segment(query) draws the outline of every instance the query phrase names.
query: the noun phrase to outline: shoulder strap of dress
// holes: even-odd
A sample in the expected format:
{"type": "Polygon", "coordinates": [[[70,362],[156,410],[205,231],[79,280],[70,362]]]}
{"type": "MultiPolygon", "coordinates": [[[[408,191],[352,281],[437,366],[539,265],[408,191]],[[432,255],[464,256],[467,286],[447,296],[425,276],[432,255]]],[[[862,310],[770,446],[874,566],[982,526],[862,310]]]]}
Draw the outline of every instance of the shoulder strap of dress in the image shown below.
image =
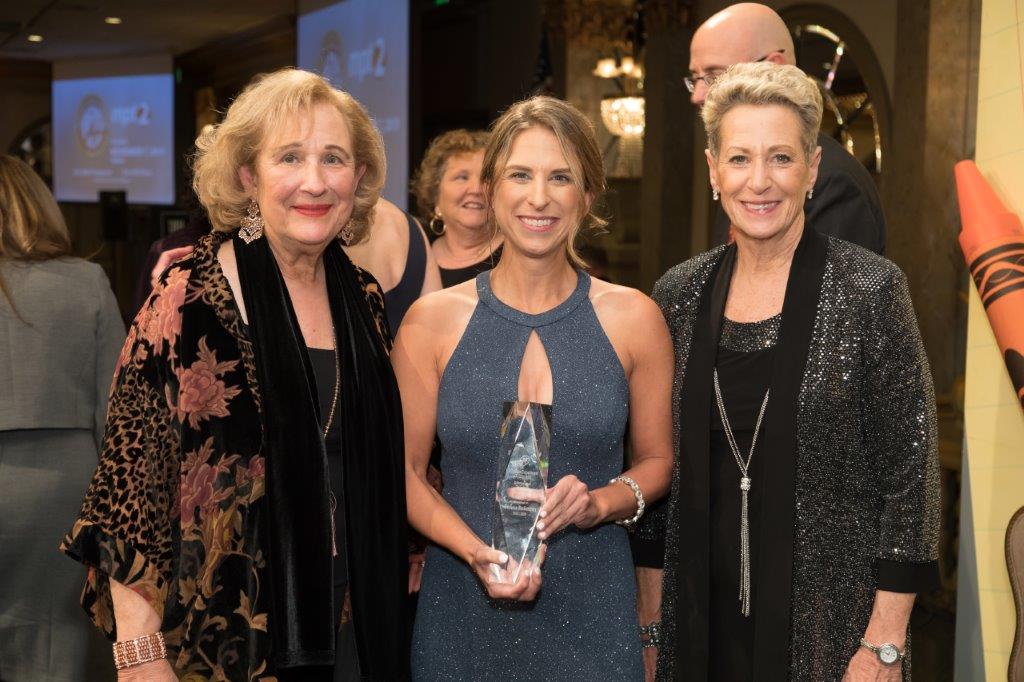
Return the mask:
{"type": "Polygon", "coordinates": [[[426,256],[426,250],[421,229],[412,214],[406,213],[409,230],[409,241],[406,264],[402,277],[396,288],[413,286],[417,296],[421,290],[425,276],[426,256]]]}

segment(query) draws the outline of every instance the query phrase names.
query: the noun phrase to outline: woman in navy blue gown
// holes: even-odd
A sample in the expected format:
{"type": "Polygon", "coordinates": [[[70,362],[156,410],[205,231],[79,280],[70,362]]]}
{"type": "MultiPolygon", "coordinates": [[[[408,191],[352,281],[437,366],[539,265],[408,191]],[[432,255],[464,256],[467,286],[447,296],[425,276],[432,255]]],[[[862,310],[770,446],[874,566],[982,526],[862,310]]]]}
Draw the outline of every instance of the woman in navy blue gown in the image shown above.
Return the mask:
{"type": "Polygon", "coordinates": [[[407,314],[392,355],[404,406],[408,511],[411,524],[430,539],[414,634],[413,677],[421,680],[518,679],[643,679],[635,584],[626,527],[640,516],[644,505],[666,494],[672,465],[670,396],[673,354],[665,321],[655,304],[640,292],[590,278],[575,250],[574,238],[584,228],[602,224],[590,210],[604,187],[600,154],[590,122],[569,104],[541,96],[516,104],[495,125],[482,167],[492,229],[500,230],[505,242],[498,265],[467,282],[419,299],[407,314]],[[517,399],[551,405],[553,421],[547,491],[537,528],[546,545],[537,564],[521,572],[516,582],[496,582],[492,571],[509,559],[490,545],[496,467],[503,402],[517,399]],[[443,495],[427,484],[426,471],[435,432],[442,444],[443,495]],[[633,457],[626,472],[621,465],[628,418],[633,457]]]}

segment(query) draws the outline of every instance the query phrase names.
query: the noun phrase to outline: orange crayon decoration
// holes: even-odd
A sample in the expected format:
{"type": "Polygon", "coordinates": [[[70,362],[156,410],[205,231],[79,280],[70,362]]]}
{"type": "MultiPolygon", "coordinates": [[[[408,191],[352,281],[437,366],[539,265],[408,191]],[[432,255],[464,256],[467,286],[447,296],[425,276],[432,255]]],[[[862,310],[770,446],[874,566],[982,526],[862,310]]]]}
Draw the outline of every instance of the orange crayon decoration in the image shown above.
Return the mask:
{"type": "Polygon", "coordinates": [[[1019,399],[1024,408],[1024,227],[1019,217],[1008,211],[972,161],[963,161],[956,164],[955,172],[962,227],[959,237],[959,242],[1019,399]]]}

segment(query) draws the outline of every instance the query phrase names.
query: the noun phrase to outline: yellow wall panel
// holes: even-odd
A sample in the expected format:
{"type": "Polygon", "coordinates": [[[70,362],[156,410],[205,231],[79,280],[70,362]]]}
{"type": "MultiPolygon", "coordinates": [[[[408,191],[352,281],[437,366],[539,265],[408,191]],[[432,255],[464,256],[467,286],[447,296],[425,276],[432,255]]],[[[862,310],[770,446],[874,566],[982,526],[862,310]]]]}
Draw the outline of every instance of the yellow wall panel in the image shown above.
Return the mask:
{"type": "MultiPolygon", "coordinates": [[[[1012,514],[1024,504],[1024,415],[974,285],[970,287],[964,407],[966,456],[969,508],[961,516],[970,520],[971,527],[961,529],[961,535],[972,534],[974,551],[960,554],[961,573],[976,575],[978,624],[964,616],[962,626],[980,628],[980,638],[962,632],[958,622],[958,641],[980,641],[984,656],[984,680],[1005,681],[1015,627],[1015,613],[1005,561],[1004,545],[1006,528],[1012,514]]],[[[1022,69],[1024,65],[1024,0],[984,0],[982,5],[976,149],[976,162],[983,175],[1009,210],[1024,216],[1024,99],[1022,91],[1022,69]]],[[[958,680],[967,679],[958,665],[958,680]]]]}
{"type": "Polygon", "coordinates": [[[1016,27],[1018,15],[1014,0],[986,0],[983,4],[983,21],[981,32],[983,40],[997,32],[1016,27]]]}

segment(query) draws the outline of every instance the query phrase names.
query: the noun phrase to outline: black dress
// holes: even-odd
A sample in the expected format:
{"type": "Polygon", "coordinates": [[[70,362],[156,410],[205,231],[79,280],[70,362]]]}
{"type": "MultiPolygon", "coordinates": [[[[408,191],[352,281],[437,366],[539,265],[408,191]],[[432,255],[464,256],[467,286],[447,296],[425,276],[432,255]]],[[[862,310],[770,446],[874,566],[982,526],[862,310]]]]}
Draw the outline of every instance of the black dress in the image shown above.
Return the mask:
{"type": "MultiPolygon", "coordinates": [[[[741,494],[739,486],[741,472],[726,438],[717,405],[713,400],[711,412],[710,457],[710,570],[709,679],[741,682],[753,678],[754,635],[757,613],[754,609],[748,618],[740,612],[740,522],[741,494]]],[[[723,401],[742,459],[747,460],[760,408],[770,381],[775,342],[782,314],[759,322],[741,324],[724,318],[716,361],[723,401]]],[[[752,571],[751,602],[755,603],[761,504],[764,470],[772,464],[766,461],[763,447],[757,447],[748,470],[752,480],[748,512],[752,571]]],[[[764,422],[758,439],[760,443],[770,425],[764,422]]]]}
{"type": "Polygon", "coordinates": [[[489,255],[477,263],[461,268],[450,269],[440,268],[441,279],[443,288],[448,288],[475,278],[480,273],[491,269],[495,266],[500,258],[501,252],[500,246],[489,255]]]}
{"type": "Polygon", "coordinates": [[[396,285],[384,294],[385,309],[392,337],[396,334],[403,318],[409,308],[421,294],[425,278],[427,254],[421,230],[413,217],[406,212],[409,232],[409,241],[405,266],[402,277],[396,285]]]}
{"type": "MultiPolygon", "coordinates": [[[[346,546],[343,466],[342,461],[340,419],[336,411],[326,438],[326,448],[331,495],[337,504],[332,505],[335,509],[335,541],[337,553],[334,559],[334,587],[333,594],[335,621],[340,623],[348,584],[348,573],[346,546]]],[[[322,424],[329,418],[334,397],[335,383],[338,378],[335,351],[331,349],[307,348],[315,379],[322,424]]],[[[359,665],[351,619],[349,617],[339,628],[336,646],[336,657],[333,677],[324,678],[339,682],[359,679],[359,665]]],[[[307,679],[314,679],[314,675],[310,674],[307,679]]]]}

